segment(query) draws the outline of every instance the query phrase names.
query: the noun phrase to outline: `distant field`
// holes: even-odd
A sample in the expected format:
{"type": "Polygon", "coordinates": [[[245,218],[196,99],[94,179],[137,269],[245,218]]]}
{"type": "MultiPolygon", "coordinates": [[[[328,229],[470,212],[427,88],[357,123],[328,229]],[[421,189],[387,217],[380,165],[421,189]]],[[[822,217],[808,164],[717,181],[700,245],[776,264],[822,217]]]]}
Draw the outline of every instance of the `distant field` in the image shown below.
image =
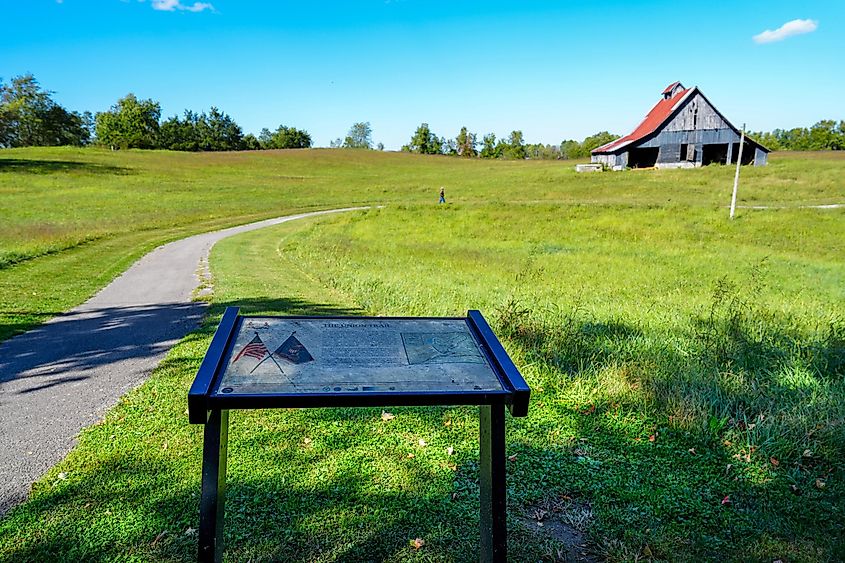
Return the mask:
{"type": "MultiPolygon", "coordinates": [[[[726,218],[734,170],[718,166],[692,171],[652,171],[575,175],[570,163],[473,161],[391,154],[332,151],[203,155],[20,150],[16,159],[58,159],[130,168],[134,173],[36,172],[0,163],[1,217],[26,209],[34,226],[47,199],[57,206],[64,186],[78,186],[79,232],[98,221],[86,184],[132,195],[104,207],[115,232],[73,249],[27,259],[0,269],[0,301],[41,312],[42,301],[19,290],[20,284],[44,294],[77,283],[77,299],[108,280],[84,256],[113,253],[126,263],[143,245],[209,226],[303,209],[386,202],[387,208],[292,223],[226,239],[212,253],[215,288],[210,323],[178,345],[151,379],[110,412],[104,423],[83,432],[77,449],[37,484],[33,498],[0,521],[0,559],[19,560],[192,560],[196,543],[201,430],[187,425],[184,396],[224,306],[234,304],[254,313],[452,315],[477,307],[485,311],[534,390],[529,418],[509,420],[508,440],[511,546],[514,561],[559,560],[561,533],[585,543],[594,555],[616,561],[644,560],[824,561],[845,559],[845,210],[787,209],[741,210],[733,223],[726,218]],[[252,214],[227,217],[226,194],[252,214]],[[44,279],[16,273],[62,269],[75,267],[44,279]],[[276,203],[264,216],[251,205],[265,198],[276,203]],[[445,185],[449,205],[436,205],[438,186],[445,185]],[[129,217],[146,220],[150,230],[134,230],[129,217]],[[6,198],[18,185],[18,203],[6,198]]],[[[230,437],[229,557],[233,560],[350,561],[472,561],[477,555],[477,417],[473,408],[392,409],[397,418],[382,422],[380,409],[236,413],[230,437]],[[419,551],[409,545],[418,536],[427,542],[419,551]]],[[[741,204],[791,207],[845,202],[845,158],[841,155],[775,155],[767,168],[743,168],[741,204]]],[[[39,254],[21,238],[15,252],[39,254]]]]}
{"type": "MultiPolygon", "coordinates": [[[[0,341],[85,300],[144,253],[159,244],[188,234],[302,210],[371,203],[412,204],[435,201],[439,187],[445,185],[448,201],[463,205],[554,204],[656,206],[669,210],[696,207],[714,208],[728,204],[733,171],[728,167],[711,167],[691,173],[676,171],[576,175],[570,163],[549,161],[497,162],[374,152],[324,150],[194,154],[162,151],[112,151],[64,148],[0,150],[0,341]]],[[[744,169],[740,204],[796,205],[842,203],[845,160],[841,154],[772,156],[770,167],[744,169]]]]}

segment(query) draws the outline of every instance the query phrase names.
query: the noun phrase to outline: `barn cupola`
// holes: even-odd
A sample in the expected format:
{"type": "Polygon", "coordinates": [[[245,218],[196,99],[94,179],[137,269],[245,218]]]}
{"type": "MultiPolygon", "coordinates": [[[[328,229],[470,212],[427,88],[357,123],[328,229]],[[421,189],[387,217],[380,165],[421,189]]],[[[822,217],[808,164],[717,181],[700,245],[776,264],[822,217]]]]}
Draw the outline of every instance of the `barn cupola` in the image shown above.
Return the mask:
{"type": "Polygon", "coordinates": [[[680,82],[674,82],[665,88],[662,94],[664,99],[669,99],[675,96],[677,93],[685,90],[683,86],[680,82]]]}

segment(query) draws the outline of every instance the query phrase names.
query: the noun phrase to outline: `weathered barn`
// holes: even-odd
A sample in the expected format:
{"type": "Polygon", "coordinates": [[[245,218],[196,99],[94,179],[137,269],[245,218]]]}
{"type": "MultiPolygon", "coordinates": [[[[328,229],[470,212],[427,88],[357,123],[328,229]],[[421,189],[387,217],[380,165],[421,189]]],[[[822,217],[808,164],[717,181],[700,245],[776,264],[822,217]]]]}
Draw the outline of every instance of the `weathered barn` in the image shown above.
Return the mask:
{"type": "MultiPolygon", "coordinates": [[[[656,167],[663,168],[696,167],[713,163],[735,163],[739,151],[740,131],[725,118],[696,87],[687,89],[678,81],[667,87],[662,93],[662,98],[652,109],[632,133],[592,150],[592,162],[603,164],[614,170],[629,168],[656,167]]],[[[742,164],[766,165],[768,149],[746,137],[742,153],[742,164]]]]}

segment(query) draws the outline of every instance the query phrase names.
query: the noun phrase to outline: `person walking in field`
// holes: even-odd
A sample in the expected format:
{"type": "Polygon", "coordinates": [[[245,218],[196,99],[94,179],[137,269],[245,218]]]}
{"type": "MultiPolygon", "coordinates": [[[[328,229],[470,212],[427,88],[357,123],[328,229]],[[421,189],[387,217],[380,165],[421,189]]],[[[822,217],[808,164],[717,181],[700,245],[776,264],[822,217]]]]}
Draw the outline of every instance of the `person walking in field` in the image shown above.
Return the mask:
{"type": "Polygon", "coordinates": [[[445,196],[445,188],[441,186],[439,194],[439,204],[446,203],[445,196]]]}

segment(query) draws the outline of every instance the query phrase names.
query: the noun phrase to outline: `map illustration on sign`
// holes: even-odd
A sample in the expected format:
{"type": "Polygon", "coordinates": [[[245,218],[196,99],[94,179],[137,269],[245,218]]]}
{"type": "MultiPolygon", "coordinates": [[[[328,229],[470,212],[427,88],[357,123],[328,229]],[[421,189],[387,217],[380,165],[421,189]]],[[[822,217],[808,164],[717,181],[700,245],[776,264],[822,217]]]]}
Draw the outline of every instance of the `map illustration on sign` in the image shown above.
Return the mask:
{"type": "Polygon", "coordinates": [[[502,385],[479,346],[478,342],[464,319],[321,319],[317,318],[253,317],[242,323],[224,361],[226,366],[216,386],[216,393],[228,394],[378,392],[483,391],[502,391],[502,385]]]}
{"type": "Polygon", "coordinates": [[[484,359],[471,335],[465,332],[406,333],[402,332],[402,337],[409,364],[476,363],[484,363],[484,359]]]}

